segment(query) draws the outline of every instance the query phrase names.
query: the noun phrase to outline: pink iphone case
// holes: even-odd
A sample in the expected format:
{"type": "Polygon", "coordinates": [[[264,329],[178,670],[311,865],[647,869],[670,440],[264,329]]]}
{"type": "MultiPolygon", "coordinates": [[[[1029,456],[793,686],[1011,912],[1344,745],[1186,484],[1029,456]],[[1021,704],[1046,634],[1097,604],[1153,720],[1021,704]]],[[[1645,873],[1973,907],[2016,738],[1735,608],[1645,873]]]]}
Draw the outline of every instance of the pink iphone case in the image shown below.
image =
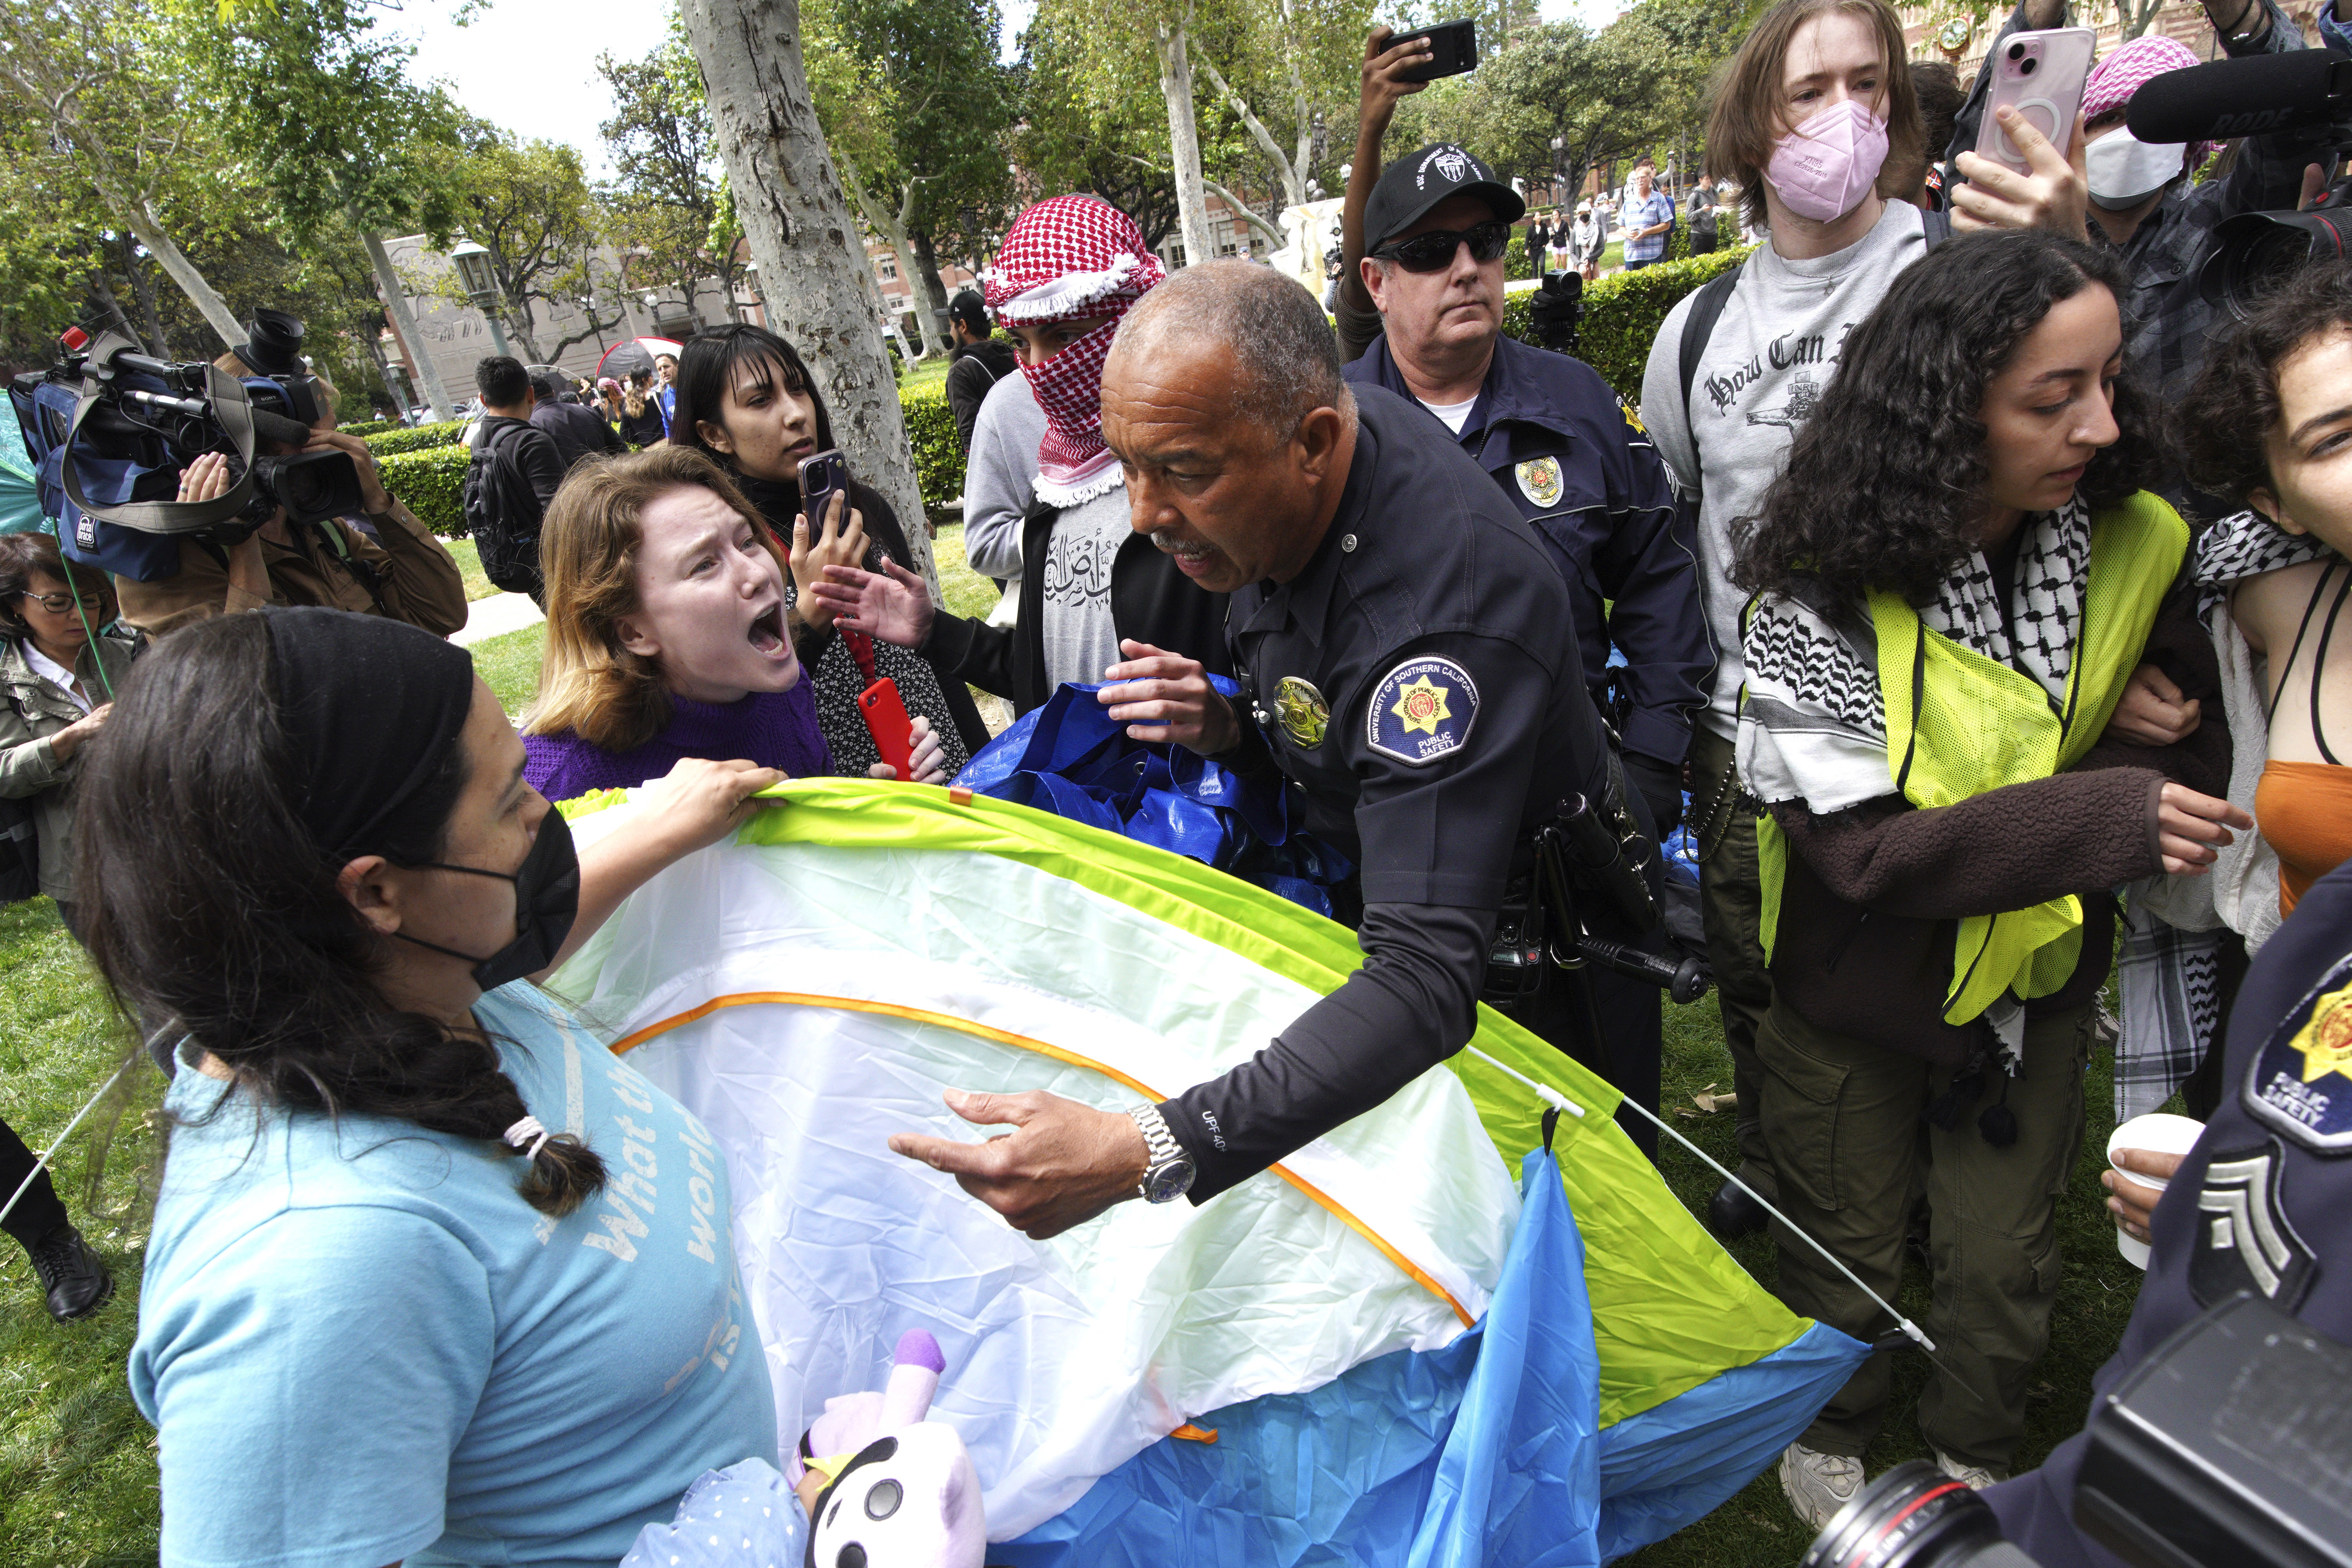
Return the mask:
{"type": "Polygon", "coordinates": [[[2094,57],[2095,35],[2092,29],[2077,27],[2013,33],[1999,43],[1983,68],[1996,71],[1975,151],[2020,174],[2031,174],[2031,166],[1998,123],[1995,112],[2003,104],[2014,107],[2063,154],[2066,151],[2094,57]]]}

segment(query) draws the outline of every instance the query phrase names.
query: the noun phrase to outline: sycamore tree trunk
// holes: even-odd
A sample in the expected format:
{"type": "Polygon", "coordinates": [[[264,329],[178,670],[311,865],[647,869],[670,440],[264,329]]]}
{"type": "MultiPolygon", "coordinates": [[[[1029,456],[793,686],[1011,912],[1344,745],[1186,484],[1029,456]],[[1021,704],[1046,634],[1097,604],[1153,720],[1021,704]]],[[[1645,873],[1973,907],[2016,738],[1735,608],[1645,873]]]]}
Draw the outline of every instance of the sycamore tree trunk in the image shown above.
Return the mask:
{"type": "Polygon", "coordinates": [[[760,275],[772,328],[796,344],[824,384],[834,434],[856,473],[882,494],[898,514],[911,552],[936,603],[940,597],[912,454],[883,331],[860,282],[872,284],[857,231],[814,110],[803,69],[797,0],[683,0],[680,13],[703,77],[717,144],[760,275]]]}
{"type": "Polygon", "coordinates": [[[1216,251],[1211,237],[1194,109],[1193,80],[1187,36],[1192,7],[1188,0],[1181,16],[1155,23],[1153,43],[1170,127],[1171,159],[1177,190],[1181,234],[1184,243],[1188,266],[1216,258],[1216,251]]]}
{"type": "Polygon", "coordinates": [[[913,231],[909,237],[913,245],[918,274],[929,301],[929,312],[920,318],[928,351],[940,355],[948,353],[952,339],[944,317],[949,302],[949,294],[941,276],[935,239],[928,231],[913,231]]]}
{"type": "MultiPolygon", "coordinates": [[[[450,418],[456,405],[442,384],[436,366],[418,329],[406,294],[381,237],[362,225],[358,228],[396,334],[409,353],[418,385],[414,389],[422,395],[432,420],[450,418]]],[[[404,419],[407,410],[404,407],[400,412],[404,419]]]]}
{"type": "Polygon", "coordinates": [[[244,345],[247,335],[231,310],[165,231],[146,202],[135,198],[115,204],[142,246],[190,300],[220,337],[225,347],[234,349],[244,345]]]}

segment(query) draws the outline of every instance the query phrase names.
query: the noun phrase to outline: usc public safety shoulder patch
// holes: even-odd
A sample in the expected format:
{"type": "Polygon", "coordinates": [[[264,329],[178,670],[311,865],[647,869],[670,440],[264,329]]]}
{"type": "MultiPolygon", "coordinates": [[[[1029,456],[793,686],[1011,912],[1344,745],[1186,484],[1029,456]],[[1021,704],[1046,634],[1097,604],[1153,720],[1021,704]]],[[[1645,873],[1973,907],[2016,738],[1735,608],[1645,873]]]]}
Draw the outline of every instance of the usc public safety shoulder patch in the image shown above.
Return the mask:
{"type": "Polygon", "coordinates": [[[2255,1058],[2242,1089],[2242,1100],[2249,1113],[2262,1125],[2314,1152],[2333,1156],[2352,1152],[2352,953],[2338,960],[2298,1004],[2285,1012],[2255,1058]]]}
{"type": "Polygon", "coordinates": [[[1367,708],[1367,743],[1372,750],[1411,766],[1427,766],[1453,753],[1465,743],[1477,713],[1478,697],[1475,684],[1464,668],[1443,657],[1425,656],[1408,659],[1395,667],[1380,681],[1367,708]]]}

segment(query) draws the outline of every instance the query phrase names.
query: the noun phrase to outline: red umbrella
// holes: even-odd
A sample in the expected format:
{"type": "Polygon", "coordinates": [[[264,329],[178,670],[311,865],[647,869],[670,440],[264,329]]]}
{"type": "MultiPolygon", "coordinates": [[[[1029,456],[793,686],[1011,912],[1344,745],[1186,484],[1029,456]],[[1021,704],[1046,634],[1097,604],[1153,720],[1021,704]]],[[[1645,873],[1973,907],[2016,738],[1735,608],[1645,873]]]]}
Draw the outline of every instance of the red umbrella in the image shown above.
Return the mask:
{"type": "Polygon", "coordinates": [[[667,338],[646,336],[628,339],[609,349],[599,362],[595,374],[596,377],[611,376],[623,379],[639,374],[650,375],[654,372],[656,356],[666,353],[674,357],[681,353],[681,343],[667,338]]]}

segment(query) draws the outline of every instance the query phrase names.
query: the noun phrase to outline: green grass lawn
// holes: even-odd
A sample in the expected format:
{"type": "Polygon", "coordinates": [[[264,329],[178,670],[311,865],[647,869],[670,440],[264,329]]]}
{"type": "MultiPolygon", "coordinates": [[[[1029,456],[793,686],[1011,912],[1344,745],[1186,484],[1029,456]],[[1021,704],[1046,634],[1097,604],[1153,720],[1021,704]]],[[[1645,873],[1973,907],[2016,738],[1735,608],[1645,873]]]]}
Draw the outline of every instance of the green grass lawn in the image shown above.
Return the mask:
{"type": "Polygon", "coordinates": [[[465,587],[467,599],[470,602],[490,597],[501,591],[488,577],[480,563],[477,545],[469,539],[442,541],[459,568],[465,587]]]}
{"type": "Polygon", "coordinates": [[[944,354],[935,359],[927,359],[905,370],[898,379],[898,386],[902,395],[912,393],[941,393],[951,363],[944,354]]]}

